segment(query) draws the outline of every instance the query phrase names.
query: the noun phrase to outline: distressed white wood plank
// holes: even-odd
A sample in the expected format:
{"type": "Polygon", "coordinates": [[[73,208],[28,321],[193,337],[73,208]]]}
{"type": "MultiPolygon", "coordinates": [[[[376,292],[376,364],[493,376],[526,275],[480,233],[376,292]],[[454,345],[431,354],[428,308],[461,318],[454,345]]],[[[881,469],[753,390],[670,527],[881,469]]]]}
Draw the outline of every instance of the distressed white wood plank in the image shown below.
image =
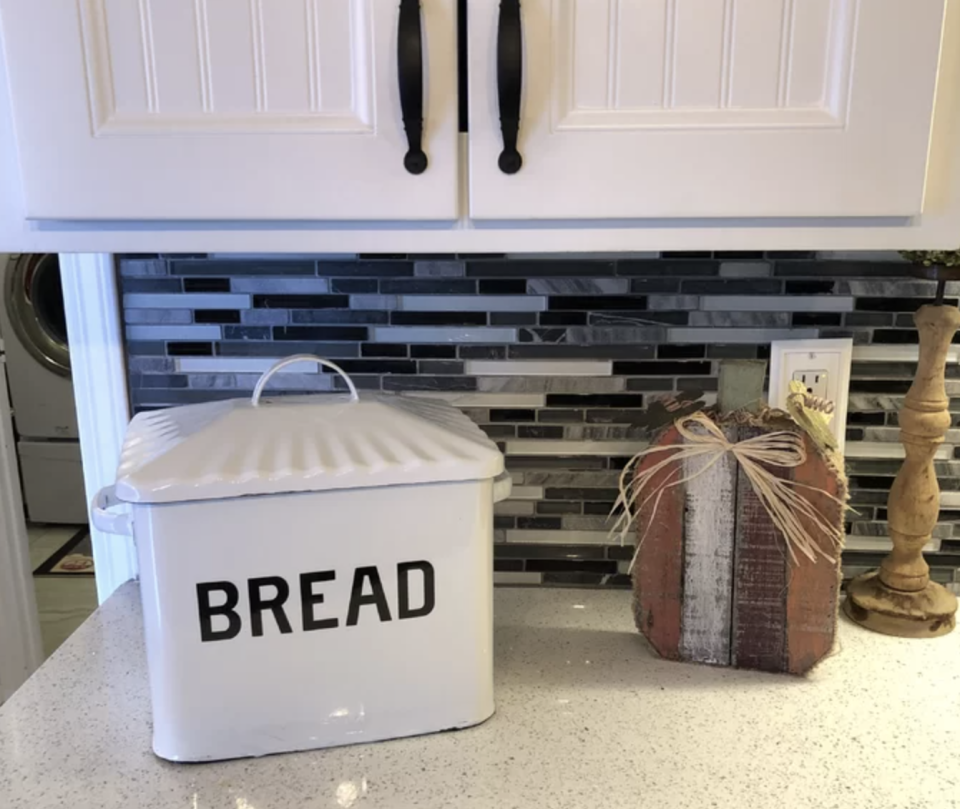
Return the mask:
{"type": "Polygon", "coordinates": [[[673,49],[673,98],[669,106],[676,108],[704,108],[715,109],[720,106],[724,34],[724,0],[676,0],[676,12],[673,49]]]}
{"type": "Polygon", "coordinates": [[[782,22],[785,0],[737,0],[732,22],[733,27],[730,60],[729,106],[735,108],[765,108],[777,106],[778,96],[782,22]]]}
{"type": "MultiPolygon", "coordinates": [[[[728,453],[711,467],[686,483],[686,512],[684,526],[684,593],[681,618],[680,650],[682,658],[692,661],[726,665],[730,660],[732,585],[735,519],[736,460],[728,453]]],[[[702,457],[684,460],[684,476],[696,475],[707,466],[707,459],[702,457]]],[[[735,440],[735,430],[726,430],[728,438],[735,440]]],[[[701,432],[703,428],[695,427],[695,431],[701,432]]]]}

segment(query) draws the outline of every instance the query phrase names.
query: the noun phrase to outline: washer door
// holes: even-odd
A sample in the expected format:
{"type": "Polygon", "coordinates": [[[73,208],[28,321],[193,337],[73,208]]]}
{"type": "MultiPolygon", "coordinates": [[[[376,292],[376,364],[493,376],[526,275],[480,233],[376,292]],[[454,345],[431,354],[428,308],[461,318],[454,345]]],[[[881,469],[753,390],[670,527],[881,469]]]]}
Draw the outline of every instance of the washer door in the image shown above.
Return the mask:
{"type": "Polygon", "coordinates": [[[7,314],[15,334],[27,351],[47,369],[64,376],[70,376],[70,361],[58,254],[29,254],[12,257],[7,265],[4,289],[7,314]]]}

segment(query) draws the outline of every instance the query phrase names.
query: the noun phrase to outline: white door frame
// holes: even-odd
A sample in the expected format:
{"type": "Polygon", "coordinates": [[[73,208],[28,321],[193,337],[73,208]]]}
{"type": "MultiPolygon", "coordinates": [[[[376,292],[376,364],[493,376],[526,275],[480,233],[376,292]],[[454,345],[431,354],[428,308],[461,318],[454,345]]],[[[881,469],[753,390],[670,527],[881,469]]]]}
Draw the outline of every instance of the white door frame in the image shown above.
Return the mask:
{"type": "Polygon", "coordinates": [[[5,369],[0,355],[0,705],[4,702],[43,661],[43,651],[33,585],[27,535],[17,461],[16,446],[10,411],[5,369]]]}
{"type": "MultiPolygon", "coordinates": [[[[60,254],[60,264],[87,501],[102,487],[114,482],[119,454],[129,417],[129,409],[117,280],[112,254],[60,254]]],[[[29,547],[17,465],[15,437],[10,412],[5,370],[0,364],[0,705],[4,702],[43,661],[43,651],[29,556],[29,547]]],[[[136,560],[132,539],[100,533],[91,526],[98,597],[101,603],[121,584],[137,575],[136,560]]]]}
{"type": "MultiPolygon", "coordinates": [[[[130,414],[118,285],[113,255],[106,253],[60,254],[60,266],[70,350],[71,365],[86,493],[88,503],[101,488],[114,482],[121,448],[130,414]]],[[[91,526],[98,598],[101,603],[122,583],[137,576],[136,555],[132,539],[100,532],[91,526]]]]}

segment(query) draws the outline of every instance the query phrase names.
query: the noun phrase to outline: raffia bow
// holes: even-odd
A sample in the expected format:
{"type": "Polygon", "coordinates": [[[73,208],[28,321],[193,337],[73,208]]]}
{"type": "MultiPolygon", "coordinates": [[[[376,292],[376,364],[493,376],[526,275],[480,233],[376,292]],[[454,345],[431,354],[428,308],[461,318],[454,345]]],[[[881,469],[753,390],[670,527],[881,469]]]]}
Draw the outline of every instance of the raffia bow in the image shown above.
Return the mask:
{"type": "MultiPolygon", "coordinates": [[[[782,533],[792,560],[796,563],[798,552],[815,563],[820,556],[834,563],[844,537],[842,529],[830,524],[819,510],[794,489],[807,489],[827,497],[843,506],[844,501],[817,487],[777,477],[763,466],[794,468],[806,463],[807,456],[802,435],[791,431],[771,432],[732,443],[713,420],[701,411],[677,420],[675,426],[685,443],[652,447],[636,454],[622,471],[619,482],[619,496],[614,508],[624,507],[611,533],[619,533],[622,546],[640,510],[653,498],[652,522],[663,494],[668,488],[686,483],[707,472],[729,452],[733,454],[774,524],[782,533]],[[664,483],[651,492],[637,506],[637,502],[653,478],[672,464],[677,464],[664,483]],[[636,475],[635,470],[642,458],[660,452],[670,452],[669,456],[636,475]],[[833,554],[825,551],[803,524],[804,518],[829,541],[833,554]],[[684,467],[682,462],[694,458],[704,458],[702,465],[698,471],[678,479],[684,467]],[[691,430],[694,425],[699,426],[704,432],[691,430]]],[[[648,526],[645,526],[630,565],[631,572],[648,526]]]]}

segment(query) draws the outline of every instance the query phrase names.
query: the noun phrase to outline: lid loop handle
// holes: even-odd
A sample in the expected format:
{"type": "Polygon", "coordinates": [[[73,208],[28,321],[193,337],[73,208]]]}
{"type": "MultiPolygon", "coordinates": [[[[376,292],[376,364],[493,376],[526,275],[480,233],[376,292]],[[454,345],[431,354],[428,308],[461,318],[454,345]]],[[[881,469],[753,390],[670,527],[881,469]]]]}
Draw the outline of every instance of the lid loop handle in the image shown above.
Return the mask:
{"type": "Polygon", "coordinates": [[[258,407],[262,393],[268,381],[272,376],[283,368],[299,362],[311,361],[330,368],[343,378],[350,392],[350,402],[359,402],[359,396],[356,386],[348,374],[344,370],[334,363],[311,354],[299,354],[287,357],[277,362],[262,374],[255,387],[252,396],[251,403],[253,407],[258,407]]]}

